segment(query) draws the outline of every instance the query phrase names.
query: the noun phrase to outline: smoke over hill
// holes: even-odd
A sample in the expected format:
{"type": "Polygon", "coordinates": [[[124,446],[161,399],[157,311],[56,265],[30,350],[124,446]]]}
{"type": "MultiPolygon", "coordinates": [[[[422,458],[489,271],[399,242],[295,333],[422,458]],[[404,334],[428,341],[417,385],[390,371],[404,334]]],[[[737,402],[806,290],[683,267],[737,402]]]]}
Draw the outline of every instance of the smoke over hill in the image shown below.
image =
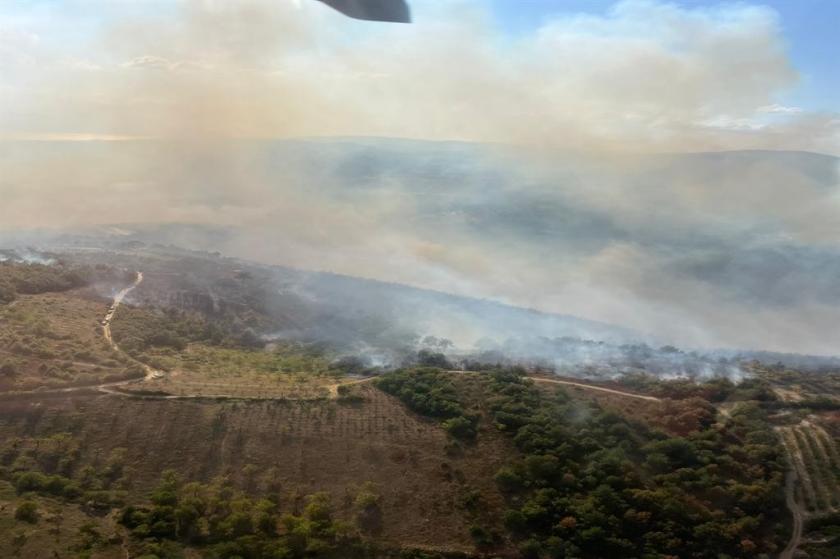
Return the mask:
{"type": "MultiPolygon", "coordinates": [[[[613,324],[638,332],[639,338],[684,347],[727,347],[832,354],[838,345],[833,324],[840,312],[840,294],[834,280],[840,272],[840,254],[832,243],[839,164],[835,157],[793,152],[747,152],[615,157],[570,155],[548,159],[504,146],[364,139],[239,142],[224,147],[254,181],[221,172],[202,155],[158,167],[168,145],[155,142],[69,144],[4,144],[9,172],[64,165],[97,171],[88,177],[67,173],[69,180],[87,181],[91,203],[68,224],[125,223],[91,229],[128,241],[132,239],[213,251],[266,263],[359,276],[481,298],[613,324]],[[165,226],[166,221],[192,225],[165,226]]],[[[22,188],[37,185],[22,177],[20,194],[4,211],[12,221],[26,215],[25,206],[37,203],[22,188]]],[[[60,225],[76,191],[66,199],[54,198],[39,216],[60,225]]],[[[12,236],[25,245],[28,237],[19,230],[12,236]]]]}

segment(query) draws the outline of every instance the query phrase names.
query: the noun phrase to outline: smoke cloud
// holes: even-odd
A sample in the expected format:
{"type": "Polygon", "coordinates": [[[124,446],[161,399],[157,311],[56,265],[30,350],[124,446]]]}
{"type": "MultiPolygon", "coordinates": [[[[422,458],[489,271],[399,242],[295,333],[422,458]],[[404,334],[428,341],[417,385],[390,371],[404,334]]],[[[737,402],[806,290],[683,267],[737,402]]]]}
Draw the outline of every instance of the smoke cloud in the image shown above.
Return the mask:
{"type": "Polygon", "coordinates": [[[391,26],[349,20],[317,2],[245,1],[115,2],[76,0],[0,12],[0,223],[7,229],[149,223],[209,224],[231,231],[212,249],[259,260],[407,283],[615,323],[687,346],[743,347],[833,353],[840,340],[831,326],[840,315],[840,300],[833,281],[840,269],[836,158],[799,153],[684,154],[724,150],[801,150],[840,154],[840,117],[781,105],[780,97],[799,79],[787,56],[777,15],[767,8],[742,3],[698,10],[645,0],[621,1],[603,15],[560,14],[530,33],[504,32],[481,2],[414,1],[415,25],[391,26]],[[324,139],[353,136],[405,138],[438,142],[324,139]]]}
{"type": "Polygon", "coordinates": [[[0,126],[5,137],[158,137],[198,139],[357,135],[530,144],[555,148],[676,151],[733,148],[788,148],[837,151],[837,115],[812,115],[778,104],[776,97],[796,84],[798,76],[788,61],[777,15],[768,8],[739,4],[693,9],[647,0],[620,1],[604,15],[565,14],[544,22],[536,31],[514,35],[503,31],[480,2],[415,2],[416,23],[406,27],[349,20],[314,1],[248,0],[228,3],[203,0],[145,3],[77,0],[11,14],[0,20],[0,62],[5,72],[0,126]]]}

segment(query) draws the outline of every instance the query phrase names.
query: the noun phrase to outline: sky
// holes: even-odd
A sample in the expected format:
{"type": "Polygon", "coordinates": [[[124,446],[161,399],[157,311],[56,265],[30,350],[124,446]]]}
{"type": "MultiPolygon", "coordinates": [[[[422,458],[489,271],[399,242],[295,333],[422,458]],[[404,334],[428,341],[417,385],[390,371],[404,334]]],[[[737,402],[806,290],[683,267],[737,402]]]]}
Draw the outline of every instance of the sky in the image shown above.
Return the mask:
{"type": "Polygon", "coordinates": [[[840,199],[840,109],[835,29],[840,2],[818,0],[749,2],[555,0],[412,0],[414,24],[379,24],[348,19],[315,0],[22,0],[0,3],[0,222],[4,229],[175,222],[237,227],[244,231],[224,250],[262,261],[393,281],[594,319],[664,336],[681,345],[757,348],[834,354],[839,346],[840,199]],[[410,143],[306,143],[276,151],[272,140],[350,137],[412,139],[410,143]],[[684,155],[745,150],[738,158],[684,155]]]}
{"type": "MultiPolygon", "coordinates": [[[[840,59],[836,54],[838,46],[837,30],[840,26],[840,2],[833,0],[766,0],[749,3],[767,7],[777,13],[783,38],[786,43],[789,56],[800,77],[800,82],[789,92],[782,95],[780,101],[785,104],[802,107],[814,111],[838,111],[840,103],[840,59]]],[[[508,33],[528,33],[553,17],[571,13],[603,14],[616,4],[615,0],[494,0],[491,4],[494,16],[508,33]]],[[[702,0],[681,0],[671,3],[687,8],[717,7],[724,6],[726,2],[702,0]]]]}
{"type": "Polygon", "coordinates": [[[833,31],[840,22],[840,3],[829,0],[725,2],[634,0],[413,0],[414,24],[407,26],[353,21],[312,0],[245,0],[227,3],[214,0],[17,0],[0,6],[0,138],[166,137],[173,134],[166,122],[192,112],[191,122],[182,122],[205,136],[270,137],[361,135],[560,145],[565,148],[688,151],[755,148],[794,149],[839,153],[838,126],[840,79],[833,31]],[[195,100],[209,113],[225,114],[239,121],[236,126],[206,126],[195,100]]]}

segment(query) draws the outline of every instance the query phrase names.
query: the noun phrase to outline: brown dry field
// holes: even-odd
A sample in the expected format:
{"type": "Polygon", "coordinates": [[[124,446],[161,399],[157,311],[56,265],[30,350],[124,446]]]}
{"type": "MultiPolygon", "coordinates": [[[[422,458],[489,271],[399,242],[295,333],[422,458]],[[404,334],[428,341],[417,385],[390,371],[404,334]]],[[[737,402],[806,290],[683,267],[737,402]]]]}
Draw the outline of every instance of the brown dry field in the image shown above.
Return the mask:
{"type": "Polygon", "coordinates": [[[515,452],[510,442],[483,420],[478,441],[455,454],[446,452],[450,440],[437,424],[410,413],[399,401],[365,384],[355,389],[364,400],[358,403],[289,401],[218,402],[205,400],[148,400],[110,396],[64,396],[52,399],[3,401],[0,417],[0,439],[15,436],[42,436],[69,431],[82,441],[82,462],[94,464],[104,460],[112,448],[128,448],[127,464],[134,465],[132,492],[142,494],[154,485],[162,471],[173,468],[186,479],[208,481],[217,475],[228,475],[242,487],[279,485],[282,506],[287,509],[301,507],[303,495],[328,490],[340,515],[349,515],[355,490],[364,482],[374,482],[382,498],[383,526],[379,539],[387,543],[435,549],[472,551],[473,545],[468,532],[470,516],[458,507],[459,497],[470,489],[479,489],[486,513],[503,511],[503,499],[492,479],[495,473],[515,452]],[[242,472],[249,463],[257,467],[251,483],[242,472]]]}
{"type": "Polygon", "coordinates": [[[57,388],[100,383],[127,378],[125,357],[110,348],[102,336],[100,323],[107,309],[107,301],[96,297],[90,290],[77,290],[72,292],[21,296],[14,304],[0,309],[0,362],[12,361],[17,363],[18,373],[13,377],[0,377],[0,392],[21,391],[43,388],[57,388]]]}
{"type": "Polygon", "coordinates": [[[159,379],[151,379],[137,385],[127,385],[120,390],[130,393],[158,392],[180,397],[253,399],[263,399],[312,400],[330,398],[330,386],[336,384],[336,380],[326,377],[313,379],[304,374],[296,375],[276,375],[272,378],[265,375],[250,383],[245,375],[223,381],[208,381],[205,373],[192,371],[176,370],[159,379]]]}

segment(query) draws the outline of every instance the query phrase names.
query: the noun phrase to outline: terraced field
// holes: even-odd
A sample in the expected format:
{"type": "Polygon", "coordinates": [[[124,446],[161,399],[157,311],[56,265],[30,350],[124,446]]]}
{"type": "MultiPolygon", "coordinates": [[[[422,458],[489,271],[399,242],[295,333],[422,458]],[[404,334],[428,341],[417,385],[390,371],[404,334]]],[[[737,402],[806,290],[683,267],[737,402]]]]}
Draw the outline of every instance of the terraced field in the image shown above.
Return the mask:
{"type": "Polygon", "coordinates": [[[840,454],[834,441],[822,427],[809,418],[796,425],[779,427],[778,430],[782,441],[787,451],[799,482],[797,502],[807,516],[818,516],[840,511],[840,454]]]}

